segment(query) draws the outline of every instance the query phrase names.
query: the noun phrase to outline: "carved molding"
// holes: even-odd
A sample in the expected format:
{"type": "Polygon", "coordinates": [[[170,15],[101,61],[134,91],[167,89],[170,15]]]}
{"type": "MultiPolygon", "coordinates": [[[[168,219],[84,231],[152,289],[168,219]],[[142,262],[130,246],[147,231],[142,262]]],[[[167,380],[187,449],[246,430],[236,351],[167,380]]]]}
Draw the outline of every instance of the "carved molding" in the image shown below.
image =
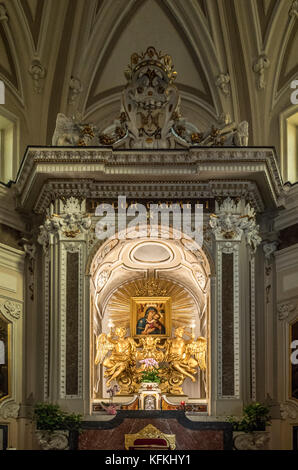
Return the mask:
{"type": "Polygon", "coordinates": [[[59,430],[51,432],[52,431],[39,430],[41,431],[36,431],[36,436],[39,444],[42,450],[69,450],[69,431],[65,431],[59,430]]]}
{"type": "Polygon", "coordinates": [[[82,335],[83,327],[83,292],[84,274],[83,251],[83,244],[79,242],[64,242],[61,244],[60,265],[60,277],[59,281],[60,287],[60,356],[60,369],[59,373],[60,377],[60,398],[81,398],[83,390],[83,339],[82,335]],[[67,395],[66,392],[66,329],[66,305],[67,265],[67,252],[78,252],[79,259],[78,268],[78,297],[79,301],[78,310],[78,393],[75,395],[67,395]]]}
{"type": "Polygon", "coordinates": [[[77,101],[79,94],[83,91],[83,87],[81,82],[79,78],[72,76],[71,77],[69,84],[69,95],[68,102],[73,105],[77,101]]]}
{"type": "Polygon", "coordinates": [[[257,376],[256,369],[256,286],[255,263],[255,257],[251,257],[250,264],[250,278],[251,282],[250,283],[250,330],[251,352],[251,397],[253,401],[256,401],[257,376]]]}
{"type": "Polygon", "coordinates": [[[265,257],[268,261],[272,260],[272,256],[277,249],[278,245],[278,241],[273,241],[271,242],[264,242],[262,246],[263,246],[263,250],[265,255],[265,257]]]}
{"type": "Polygon", "coordinates": [[[222,92],[225,96],[228,96],[230,93],[230,86],[229,88],[230,81],[230,77],[228,73],[221,73],[216,77],[215,84],[222,92]]]}
{"type": "Polygon", "coordinates": [[[35,269],[36,251],[36,246],[34,243],[30,243],[27,241],[23,239],[23,243],[22,244],[27,257],[28,263],[28,289],[30,293],[30,298],[33,302],[34,298],[34,273],[35,269]]]}
{"type": "Polygon", "coordinates": [[[233,433],[233,438],[234,446],[236,450],[268,450],[268,446],[270,441],[270,433],[266,431],[257,431],[249,433],[233,433]]]}
{"type": "Polygon", "coordinates": [[[286,320],[291,312],[295,311],[297,305],[293,303],[286,302],[279,305],[277,309],[278,311],[278,318],[280,321],[285,320],[286,320]]]}
{"type": "MultiPolygon", "coordinates": [[[[214,171],[214,165],[221,163],[221,171],[225,173],[230,172],[243,171],[243,164],[248,165],[250,172],[266,172],[271,181],[269,190],[276,200],[283,189],[279,170],[274,152],[269,149],[244,149],[238,148],[228,150],[211,148],[197,149],[193,148],[187,151],[175,151],[167,152],[159,151],[155,153],[137,151],[133,152],[108,149],[75,148],[61,149],[48,149],[42,148],[38,149],[28,148],[25,157],[24,164],[18,177],[18,192],[22,193],[27,182],[26,192],[30,189],[30,184],[34,173],[39,165],[42,165],[43,172],[48,172],[52,174],[58,171],[58,167],[52,164],[59,163],[59,172],[69,172],[69,164],[73,164],[73,171],[80,173],[80,179],[88,172],[99,171],[104,174],[126,174],[129,181],[128,174],[143,171],[145,175],[148,167],[152,173],[162,174],[163,166],[168,173],[181,175],[182,169],[185,174],[191,174],[206,171],[214,171]]],[[[85,181],[85,191],[90,194],[89,184],[85,181]]],[[[21,204],[26,196],[24,192],[21,199],[21,204]]],[[[215,182],[220,184],[220,180],[215,182]]]]}
{"type": "Polygon", "coordinates": [[[46,74],[46,69],[42,65],[39,59],[34,59],[31,64],[29,68],[29,73],[32,77],[33,83],[34,92],[38,94],[42,92],[43,88],[42,82],[41,81],[45,78],[46,74]]]}
{"type": "Polygon", "coordinates": [[[0,5],[0,22],[7,22],[8,20],[7,10],[5,5],[2,2],[0,5]]]}
{"type": "Polygon", "coordinates": [[[63,213],[59,214],[53,214],[47,218],[43,225],[40,226],[40,232],[38,238],[38,242],[43,246],[45,251],[47,250],[49,243],[50,235],[56,235],[60,237],[63,236],[67,238],[75,238],[80,234],[89,230],[92,222],[89,215],[81,213],[81,204],[79,200],[71,196],[65,203],[62,203],[63,213]]]}
{"type": "Polygon", "coordinates": [[[10,300],[0,299],[0,311],[3,315],[8,321],[12,321],[20,319],[22,312],[22,306],[19,302],[10,300]]]}
{"type": "Polygon", "coordinates": [[[228,240],[235,241],[240,241],[243,233],[245,235],[247,243],[250,247],[253,253],[254,253],[261,242],[261,238],[259,235],[259,227],[256,223],[256,215],[254,209],[242,199],[237,202],[228,197],[220,204],[216,203],[216,213],[210,215],[210,225],[217,241],[224,241],[228,240]]]}
{"type": "Polygon", "coordinates": [[[239,242],[216,242],[217,246],[217,264],[216,268],[217,274],[217,315],[218,319],[217,338],[217,343],[218,379],[218,398],[228,398],[232,399],[239,398],[240,394],[240,324],[239,291],[240,287],[239,282],[239,242]],[[233,287],[234,299],[234,310],[233,314],[234,320],[234,339],[234,395],[230,396],[223,396],[222,391],[223,373],[222,366],[223,354],[222,347],[223,343],[222,330],[222,324],[223,320],[222,315],[222,253],[233,253],[233,261],[234,283],[233,287]]]}
{"type": "Polygon", "coordinates": [[[7,401],[0,405],[0,417],[6,420],[9,419],[15,419],[17,418],[19,413],[20,405],[12,401],[7,401]]]}
{"type": "MultiPolygon", "coordinates": [[[[195,146],[248,146],[248,122],[244,121],[216,128],[212,126],[209,130],[201,130],[182,116],[180,106],[180,98],[178,88],[173,83],[176,77],[171,56],[158,52],[152,46],[140,54],[134,53],[131,57],[131,63],[125,71],[127,83],[121,95],[121,105],[119,117],[102,132],[96,126],[71,118],[59,113],[57,117],[55,130],[52,141],[53,145],[89,145],[97,146],[104,145],[124,148],[145,149],[170,149],[195,146]]],[[[216,80],[216,84],[226,96],[229,92],[229,83],[230,79],[228,74],[220,73],[216,80]]],[[[73,86],[80,89],[80,84],[76,82],[73,86]]]]}
{"type": "Polygon", "coordinates": [[[288,419],[291,420],[296,420],[298,416],[298,404],[291,402],[284,402],[280,404],[280,409],[281,419],[284,420],[288,419]]]}
{"type": "Polygon", "coordinates": [[[44,285],[43,299],[44,305],[44,372],[43,370],[44,376],[43,393],[44,401],[48,401],[49,391],[49,350],[50,328],[50,267],[50,261],[48,256],[45,256],[43,269],[44,275],[43,285],[44,285]]]}
{"type": "Polygon", "coordinates": [[[110,272],[108,270],[104,270],[100,272],[97,278],[96,286],[98,292],[101,291],[106,284],[110,276],[110,272]]]}
{"type": "Polygon", "coordinates": [[[263,53],[259,55],[258,59],[254,62],[253,66],[253,70],[257,75],[257,85],[260,90],[264,89],[266,85],[265,78],[265,71],[270,65],[270,61],[265,53],[263,53]]]}
{"type": "Polygon", "coordinates": [[[293,18],[298,18],[298,0],[293,0],[293,2],[290,8],[289,12],[289,16],[293,18]]]}
{"type": "Polygon", "coordinates": [[[87,180],[67,181],[62,180],[58,181],[52,181],[45,184],[36,202],[34,210],[38,213],[44,213],[54,199],[65,198],[79,195],[82,199],[86,198],[106,199],[116,198],[121,194],[125,194],[127,198],[139,198],[141,193],[143,198],[157,198],[164,199],[166,193],[166,199],[170,198],[177,199],[177,193],[178,191],[181,199],[193,198],[195,194],[199,194],[198,200],[202,198],[212,199],[218,197],[225,197],[228,186],[230,196],[237,197],[243,197],[249,200],[256,211],[262,212],[264,208],[263,202],[256,184],[250,181],[238,181],[228,180],[201,182],[178,181],[169,183],[165,182],[126,182],[117,183],[113,182],[106,183],[87,180]],[[159,188],[162,183],[162,192],[159,188]]]}

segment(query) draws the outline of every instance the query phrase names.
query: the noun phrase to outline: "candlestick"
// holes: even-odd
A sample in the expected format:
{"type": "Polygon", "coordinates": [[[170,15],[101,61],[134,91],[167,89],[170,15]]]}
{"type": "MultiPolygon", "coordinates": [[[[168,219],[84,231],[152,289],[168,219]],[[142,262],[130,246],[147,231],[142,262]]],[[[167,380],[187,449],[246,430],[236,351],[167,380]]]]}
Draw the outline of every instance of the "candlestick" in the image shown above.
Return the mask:
{"type": "Polygon", "coordinates": [[[110,331],[111,333],[111,331],[114,326],[114,325],[111,319],[109,319],[108,323],[108,327],[110,331]]]}

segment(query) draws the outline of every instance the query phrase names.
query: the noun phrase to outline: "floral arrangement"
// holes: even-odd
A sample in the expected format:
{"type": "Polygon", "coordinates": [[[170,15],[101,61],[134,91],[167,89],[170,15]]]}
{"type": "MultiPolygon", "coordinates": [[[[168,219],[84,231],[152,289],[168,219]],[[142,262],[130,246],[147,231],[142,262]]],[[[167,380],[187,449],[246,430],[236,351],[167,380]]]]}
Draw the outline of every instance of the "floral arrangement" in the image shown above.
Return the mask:
{"type": "Polygon", "coordinates": [[[117,393],[118,393],[120,389],[118,385],[116,383],[115,385],[111,387],[106,390],[109,395],[110,399],[110,403],[111,402],[113,398],[116,394],[117,393]]]}
{"type": "Polygon", "coordinates": [[[102,408],[108,413],[106,414],[112,415],[116,415],[117,413],[117,411],[120,407],[120,405],[112,404],[111,403],[107,406],[104,405],[104,403],[101,403],[102,408]]]}
{"type": "Polygon", "coordinates": [[[139,362],[145,364],[145,369],[142,373],[141,380],[141,382],[151,382],[160,383],[161,380],[158,374],[158,362],[153,358],[147,358],[142,360],[139,362]]]}

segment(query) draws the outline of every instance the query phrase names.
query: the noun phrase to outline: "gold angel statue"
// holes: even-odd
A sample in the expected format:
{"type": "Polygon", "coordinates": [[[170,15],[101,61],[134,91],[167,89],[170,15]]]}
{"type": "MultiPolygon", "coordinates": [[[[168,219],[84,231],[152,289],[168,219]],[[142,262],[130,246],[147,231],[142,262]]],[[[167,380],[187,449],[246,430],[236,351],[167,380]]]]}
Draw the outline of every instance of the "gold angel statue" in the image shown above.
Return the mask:
{"type": "Polygon", "coordinates": [[[195,342],[194,338],[194,334],[189,335],[192,339],[186,340],[182,337],[185,333],[185,327],[179,327],[175,329],[174,338],[167,339],[165,357],[170,366],[171,371],[169,379],[170,392],[176,394],[183,394],[182,385],[186,377],[188,377],[194,382],[196,381],[195,375],[197,372],[198,365],[202,369],[206,369],[206,346],[207,342],[205,338],[200,337],[195,342]]]}
{"type": "Polygon", "coordinates": [[[184,339],[185,331],[185,327],[179,327],[175,329],[174,338],[168,338],[164,343],[164,340],[150,336],[139,338],[139,343],[130,337],[126,337],[127,329],[123,327],[117,327],[114,333],[110,332],[109,334],[102,333],[97,337],[96,344],[96,350],[95,365],[103,364],[105,371],[104,375],[107,379],[106,385],[109,387],[112,381],[115,379],[120,387],[120,394],[131,394],[138,391],[140,379],[144,366],[137,367],[138,361],[150,358],[155,360],[160,364],[167,363],[167,367],[160,367],[159,371],[159,375],[161,379],[160,387],[163,393],[179,394],[183,394],[182,385],[185,379],[189,377],[194,383],[196,380],[195,376],[199,367],[202,371],[206,370],[206,359],[207,341],[204,337],[199,337],[195,340],[194,334],[188,335],[190,339],[184,339]]]}
{"type": "Polygon", "coordinates": [[[102,363],[105,368],[105,377],[109,377],[105,385],[109,386],[114,379],[120,384],[122,393],[127,392],[131,393],[133,390],[133,371],[135,366],[136,344],[132,337],[125,337],[127,332],[126,328],[122,327],[117,327],[115,330],[115,334],[111,333],[108,334],[102,333],[97,337],[96,344],[96,350],[95,365],[102,363]]]}
{"type": "Polygon", "coordinates": [[[207,367],[206,362],[207,340],[203,337],[198,337],[197,340],[191,342],[187,347],[189,353],[194,356],[198,366],[201,370],[206,370],[207,367]]]}

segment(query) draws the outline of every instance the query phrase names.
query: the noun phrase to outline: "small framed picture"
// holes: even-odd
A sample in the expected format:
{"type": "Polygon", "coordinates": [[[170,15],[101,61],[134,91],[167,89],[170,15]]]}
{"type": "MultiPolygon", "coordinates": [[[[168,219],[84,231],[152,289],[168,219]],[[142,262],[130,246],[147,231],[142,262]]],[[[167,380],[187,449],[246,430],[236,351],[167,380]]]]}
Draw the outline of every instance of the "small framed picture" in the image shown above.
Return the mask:
{"type": "Polygon", "coordinates": [[[161,337],[168,337],[171,333],[171,297],[131,297],[131,336],[136,337],[152,336],[161,337]]]}

